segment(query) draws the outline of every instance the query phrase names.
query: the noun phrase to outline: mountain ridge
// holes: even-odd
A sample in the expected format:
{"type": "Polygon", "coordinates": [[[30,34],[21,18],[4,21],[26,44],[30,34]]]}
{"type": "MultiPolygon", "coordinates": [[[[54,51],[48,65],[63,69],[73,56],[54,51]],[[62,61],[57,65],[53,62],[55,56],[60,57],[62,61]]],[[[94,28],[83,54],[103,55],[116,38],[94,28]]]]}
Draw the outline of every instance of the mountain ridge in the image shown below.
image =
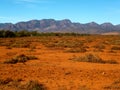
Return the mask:
{"type": "Polygon", "coordinates": [[[95,23],[97,22],[92,22],[84,24],[74,22],[70,22],[72,21],[68,19],[59,20],[51,19],[43,19],[41,20],[33,20],[25,21],[24,23],[24,21],[13,24],[11,23],[0,23],[0,30],[8,30],[15,31],[26,30],[31,31],[46,32],[69,32],[80,33],[95,34],[101,34],[105,33],[116,32],[120,33],[120,24],[116,25],[112,25],[114,24],[108,22],[101,24],[95,23]]]}

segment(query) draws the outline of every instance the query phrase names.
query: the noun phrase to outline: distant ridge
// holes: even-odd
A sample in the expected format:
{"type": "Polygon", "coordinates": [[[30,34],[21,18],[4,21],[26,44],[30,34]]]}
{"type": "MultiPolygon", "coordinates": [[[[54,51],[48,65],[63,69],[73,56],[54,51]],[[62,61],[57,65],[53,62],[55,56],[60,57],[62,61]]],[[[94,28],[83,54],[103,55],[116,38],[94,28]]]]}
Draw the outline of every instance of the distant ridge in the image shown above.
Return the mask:
{"type": "Polygon", "coordinates": [[[15,31],[26,30],[31,31],[46,32],[69,32],[67,33],[71,32],[78,33],[95,34],[99,34],[110,33],[112,32],[113,34],[114,32],[120,34],[120,25],[114,25],[110,23],[97,24],[96,22],[92,22],[84,24],[71,22],[69,19],[60,20],[48,19],[43,19],[41,20],[32,20],[24,22],[19,22],[15,24],[9,23],[0,23],[0,30],[10,30],[15,31]]]}

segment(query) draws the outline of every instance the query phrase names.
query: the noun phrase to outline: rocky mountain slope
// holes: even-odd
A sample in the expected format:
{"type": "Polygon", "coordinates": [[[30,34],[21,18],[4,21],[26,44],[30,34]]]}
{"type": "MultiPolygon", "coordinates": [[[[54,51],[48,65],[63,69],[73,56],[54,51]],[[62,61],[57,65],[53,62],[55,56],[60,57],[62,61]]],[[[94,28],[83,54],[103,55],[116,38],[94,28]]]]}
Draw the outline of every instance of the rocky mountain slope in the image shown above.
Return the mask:
{"type": "Polygon", "coordinates": [[[36,30],[34,31],[45,32],[70,32],[81,33],[96,34],[100,34],[113,32],[120,33],[120,25],[114,25],[110,23],[96,24],[98,23],[92,22],[84,24],[71,22],[71,21],[67,19],[61,20],[47,19],[43,19],[41,20],[32,20],[25,22],[19,22],[15,24],[9,23],[0,23],[0,30],[11,30],[15,31],[24,30],[32,31],[36,30]]]}

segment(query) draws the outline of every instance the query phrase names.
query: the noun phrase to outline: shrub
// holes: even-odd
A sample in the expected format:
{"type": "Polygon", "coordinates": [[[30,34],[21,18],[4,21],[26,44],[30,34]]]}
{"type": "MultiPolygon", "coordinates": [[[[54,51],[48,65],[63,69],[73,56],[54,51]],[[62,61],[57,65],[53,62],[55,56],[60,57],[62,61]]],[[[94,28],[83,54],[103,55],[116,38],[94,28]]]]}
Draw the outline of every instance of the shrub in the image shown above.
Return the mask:
{"type": "Polygon", "coordinates": [[[18,32],[16,32],[16,36],[19,37],[23,37],[30,36],[30,32],[29,32],[26,30],[22,30],[18,32]]]}
{"type": "Polygon", "coordinates": [[[12,44],[11,43],[11,47],[20,48],[29,48],[30,47],[30,43],[21,41],[17,42],[16,42],[12,44]]]}
{"type": "Polygon", "coordinates": [[[84,56],[78,57],[74,57],[72,60],[83,62],[87,62],[98,63],[104,63],[106,62],[102,60],[99,56],[91,54],[87,54],[84,56]]]}
{"type": "Polygon", "coordinates": [[[114,60],[106,60],[106,61],[99,57],[99,56],[91,54],[91,53],[87,54],[85,56],[77,57],[76,56],[71,59],[72,60],[82,62],[86,62],[97,63],[101,63],[106,64],[104,63],[113,64],[117,64],[119,63],[114,60]]]}
{"type": "Polygon", "coordinates": [[[18,62],[24,63],[25,62],[28,60],[30,60],[29,56],[23,55],[25,54],[21,54],[17,56],[13,59],[18,60],[18,62]]]}
{"type": "Polygon", "coordinates": [[[116,40],[112,40],[108,43],[110,44],[115,45],[120,45],[120,40],[118,39],[114,39],[116,40]]]}
{"type": "Polygon", "coordinates": [[[0,79],[0,85],[4,85],[10,83],[8,82],[14,81],[10,78],[5,78],[7,79],[0,79]]]}
{"type": "Polygon", "coordinates": [[[46,88],[42,83],[41,85],[38,81],[34,81],[30,80],[29,82],[25,84],[22,88],[24,90],[24,89],[27,90],[46,90],[46,88]]]}
{"type": "Polygon", "coordinates": [[[107,60],[106,63],[111,64],[118,64],[118,62],[114,60],[107,60]]]}
{"type": "Polygon", "coordinates": [[[68,50],[66,50],[66,52],[77,53],[81,52],[82,53],[83,53],[87,51],[86,48],[82,47],[84,48],[80,47],[82,48],[72,48],[68,50]]]}
{"type": "Polygon", "coordinates": [[[81,47],[82,46],[83,48],[84,42],[82,41],[77,41],[65,40],[65,38],[63,38],[57,42],[52,41],[50,42],[48,41],[43,44],[47,47],[57,47],[68,48],[72,48],[81,47]]]}
{"type": "Polygon", "coordinates": [[[0,37],[5,37],[3,38],[8,37],[15,37],[15,35],[16,37],[15,32],[8,30],[1,30],[0,33],[0,37]]]}
{"type": "Polygon", "coordinates": [[[12,58],[11,59],[7,59],[7,60],[3,62],[6,64],[15,64],[19,61],[17,60],[12,58]]]}
{"type": "Polygon", "coordinates": [[[93,46],[94,48],[99,49],[105,49],[105,46],[100,44],[98,45],[93,46]]]}
{"type": "Polygon", "coordinates": [[[35,51],[36,47],[34,46],[30,46],[29,48],[31,49],[28,51],[35,51]]]}
{"type": "Polygon", "coordinates": [[[23,54],[21,54],[13,58],[7,60],[3,63],[10,64],[23,63],[27,62],[28,60],[37,59],[37,57],[33,56],[27,56],[23,54]]]}
{"type": "MultiPolygon", "coordinates": [[[[11,79],[12,78],[0,79],[0,85],[2,85],[3,88],[2,90],[4,90],[5,87],[5,90],[9,90],[10,89],[10,90],[47,90],[47,88],[43,84],[40,84],[38,81],[33,81],[31,80],[25,83],[21,83],[22,82],[22,79],[11,79]],[[7,87],[6,87],[7,86],[7,87]]],[[[1,90],[1,89],[0,90],[1,90]]]]}
{"type": "Polygon", "coordinates": [[[39,59],[35,56],[29,56],[28,58],[31,60],[35,59],[39,59]]]}
{"type": "Polygon", "coordinates": [[[6,46],[6,49],[12,49],[12,47],[10,46],[6,46]]]}
{"type": "Polygon", "coordinates": [[[116,46],[114,46],[110,49],[113,50],[120,50],[120,47],[116,46]]]}
{"type": "Polygon", "coordinates": [[[96,44],[98,45],[94,45],[93,48],[95,48],[94,51],[97,52],[103,52],[103,49],[105,49],[105,46],[102,44],[96,44]]]}

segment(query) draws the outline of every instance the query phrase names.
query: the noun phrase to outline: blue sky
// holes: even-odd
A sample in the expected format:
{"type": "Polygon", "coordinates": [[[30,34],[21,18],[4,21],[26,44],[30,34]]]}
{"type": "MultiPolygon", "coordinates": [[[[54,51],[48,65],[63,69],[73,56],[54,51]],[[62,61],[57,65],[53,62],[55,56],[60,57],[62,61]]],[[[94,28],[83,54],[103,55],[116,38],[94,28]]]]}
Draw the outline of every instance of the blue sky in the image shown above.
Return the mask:
{"type": "Polygon", "coordinates": [[[114,24],[120,24],[120,0],[1,0],[0,3],[0,23],[10,22],[15,23],[21,21],[26,21],[36,19],[40,20],[43,19],[57,19],[55,20],[69,19],[73,22],[87,23],[90,22],[94,21],[100,24],[106,22],[110,22],[114,24]]]}

